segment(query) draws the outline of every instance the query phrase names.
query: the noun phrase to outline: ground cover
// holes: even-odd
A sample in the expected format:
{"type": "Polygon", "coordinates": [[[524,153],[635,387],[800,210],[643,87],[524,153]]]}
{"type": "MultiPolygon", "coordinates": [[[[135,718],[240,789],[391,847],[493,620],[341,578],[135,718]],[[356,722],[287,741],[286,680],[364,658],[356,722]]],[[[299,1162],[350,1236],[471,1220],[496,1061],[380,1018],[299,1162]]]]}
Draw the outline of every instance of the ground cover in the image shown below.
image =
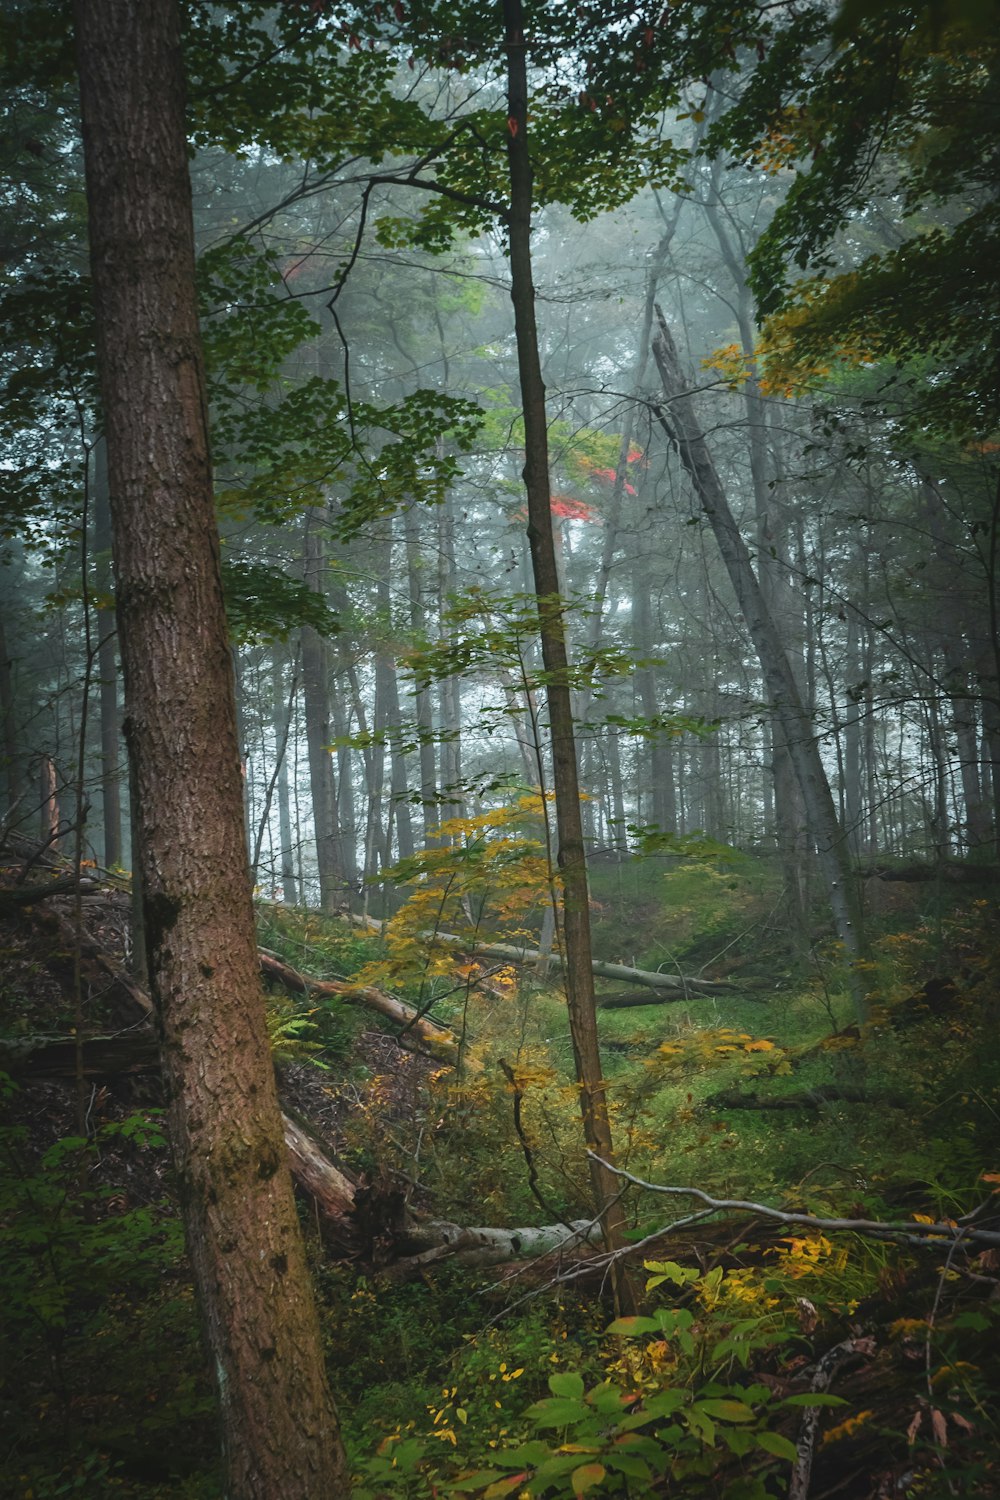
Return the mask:
{"type": "MultiPolygon", "coordinates": [[[[639,1322],[615,1323],[594,1255],[471,1270],[445,1263],[407,1272],[332,1258],[312,1204],[301,1204],[360,1496],[643,1494],[778,1496],[988,1495],[995,1492],[999,1247],[973,1236],[1000,1228],[1000,1076],[995,909],[989,894],[940,892],[880,914],[873,955],[874,1022],[859,1036],[832,948],[798,957],[774,918],[773,885],[742,860],[606,873],[596,917],[603,954],[653,966],[665,948],[681,974],[711,945],[734,991],[600,1013],[620,1162],[636,1177],[822,1218],[855,1218],[958,1227],[923,1245],[725,1211],[684,1224],[699,1207],[631,1187],[627,1198],[647,1300],[639,1322]],[[614,883],[622,882],[622,926],[634,943],[614,952],[614,883]],[[763,984],[762,940],[770,946],[771,983],[763,984]]],[[[0,1259],[8,1293],[3,1331],[5,1446],[0,1465],[3,1493],[210,1497],[215,1494],[214,1424],[161,1128],[156,1078],[147,1071],[85,1082],[82,1138],[73,1083],[16,1076],[5,1094],[0,1259]]],[[[432,1014],[467,1037],[460,1070],[403,1050],[371,1015],[336,998],[272,994],[272,1033],[284,1089],[357,1181],[402,1195],[414,1211],[480,1224],[535,1224],[586,1213],[586,1170],[557,984],[480,967],[454,954],[432,1014]]],[[[71,896],[4,915],[0,957],[4,1046],[73,1028],[65,939],[71,896]]],[[[318,979],[343,979],[380,960],[379,938],[340,921],[268,906],[261,911],[261,945],[318,979]]],[[[124,959],[125,902],[106,890],[86,899],[87,931],[124,959]]],[[[87,1027],[121,1026],[112,990],[87,995],[87,1027]]]]}

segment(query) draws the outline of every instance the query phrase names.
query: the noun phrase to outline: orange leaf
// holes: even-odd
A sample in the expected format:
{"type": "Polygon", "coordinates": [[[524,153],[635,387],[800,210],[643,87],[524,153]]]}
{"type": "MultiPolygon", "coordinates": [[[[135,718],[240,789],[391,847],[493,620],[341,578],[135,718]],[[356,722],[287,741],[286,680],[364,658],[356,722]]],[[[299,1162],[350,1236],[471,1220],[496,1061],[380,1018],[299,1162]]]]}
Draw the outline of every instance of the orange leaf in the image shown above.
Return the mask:
{"type": "Polygon", "coordinates": [[[572,1472],[571,1479],[574,1494],[577,1498],[582,1496],[590,1489],[601,1483],[606,1473],[604,1466],[598,1463],[591,1463],[580,1466],[572,1472]]]}

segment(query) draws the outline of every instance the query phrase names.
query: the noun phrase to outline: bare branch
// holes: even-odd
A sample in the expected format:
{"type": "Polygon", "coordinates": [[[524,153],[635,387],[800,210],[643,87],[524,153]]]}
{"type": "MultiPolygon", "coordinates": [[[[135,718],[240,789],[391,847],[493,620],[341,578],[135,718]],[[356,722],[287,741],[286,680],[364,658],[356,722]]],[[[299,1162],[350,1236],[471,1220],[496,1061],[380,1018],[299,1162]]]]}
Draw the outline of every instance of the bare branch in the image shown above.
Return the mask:
{"type": "MultiPolygon", "coordinates": [[[[800,1212],[786,1211],[748,1200],[714,1198],[699,1188],[659,1184],[646,1181],[623,1169],[604,1162],[604,1166],[628,1183],[647,1191],[669,1196],[695,1198],[707,1206],[708,1212],[736,1212],[749,1213],[781,1223],[831,1232],[847,1231],[873,1237],[898,1240],[910,1244],[940,1248],[942,1241],[952,1246],[959,1243],[1000,1246],[1000,1233],[975,1227],[973,1221],[984,1205],[955,1221],[940,1221],[927,1224],[915,1221],[897,1223],[857,1218],[828,1218],[800,1212]]],[[[676,1224],[658,1232],[668,1232],[676,1224]]]]}

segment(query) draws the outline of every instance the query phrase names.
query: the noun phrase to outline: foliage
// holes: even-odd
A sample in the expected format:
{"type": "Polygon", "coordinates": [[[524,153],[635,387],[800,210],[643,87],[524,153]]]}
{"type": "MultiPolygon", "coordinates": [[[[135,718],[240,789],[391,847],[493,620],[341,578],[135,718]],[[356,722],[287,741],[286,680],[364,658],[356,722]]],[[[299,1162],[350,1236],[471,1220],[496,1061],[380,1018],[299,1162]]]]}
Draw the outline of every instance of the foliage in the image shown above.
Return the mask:
{"type": "Polygon", "coordinates": [[[795,109],[787,106],[772,130],[783,143],[782,165],[796,170],[790,191],[749,260],[761,310],[771,313],[764,344],[774,368],[769,378],[791,386],[839,358],[893,361],[904,368],[903,387],[919,418],[965,437],[988,438],[995,427],[1000,396],[1000,371],[984,311],[996,302],[1000,223],[992,183],[1000,78],[995,8],[985,30],[959,8],[946,15],[929,6],[924,10],[894,3],[854,5],[851,26],[840,31],[841,47],[802,84],[795,109]],[[856,231],[866,207],[883,195],[902,229],[847,269],[837,266],[837,233],[856,231]],[[806,267],[820,274],[795,280],[806,267]],[[922,363],[929,358],[933,369],[925,379],[922,363]]]}
{"type": "MultiPolygon", "coordinates": [[[[387,1485],[391,1494],[425,1494],[419,1483],[433,1475],[438,1494],[561,1496],[644,1493],[667,1477],[681,1485],[686,1495],[768,1496],[763,1475],[774,1461],[795,1458],[794,1445],[775,1426],[801,1405],[842,1405],[838,1398],[800,1396],[779,1400],[773,1387],[753,1380],[750,1361],[796,1339],[796,1325],[786,1309],[776,1315],[780,1299],[737,1274],[730,1283],[719,1267],[706,1274],[673,1262],[650,1262],[649,1291],[669,1281],[697,1304],[663,1307],[651,1314],[618,1319],[610,1325],[602,1357],[603,1377],[589,1385],[578,1369],[567,1368],[547,1376],[548,1394],[519,1410],[504,1441],[475,1442],[475,1427],[482,1419],[464,1383],[444,1389],[445,1402],[431,1407],[432,1435],[473,1460],[445,1475],[427,1443],[400,1433],[383,1442],[375,1456],[362,1465],[363,1478],[387,1485]]],[[[544,1346],[525,1357],[528,1368],[500,1363],[491,1380],[536,1382],[544,1346]]],[[[563,1364],[557,1343],[548,1360],[563,1364]]]]}
{"type": "Polygon", "coordinates": [[[412,893],[385,928],[386,957],[357,976],[360,983],[403,986],[416,984],[421,990],[455,971],[455,954],[434,949],[434,933],[443,931],[465,935],[474,950],[477,937],[499,928],[508,939],[527,937],[522,923],[551,897],[549,866],[544,856],[544,803],[539,796],[521,795],[512,804],[470,817],[445,820],[435,831],[440,845],[419,852],[389,873],[401,884],[412,887],[412,893]]]}
{"type": "MultiPolygon", "coordinates": [[[[354,975],[381,950],[381,940],[352,927],[341,918],[314,911],[275,907],[260,901],[258,908],[258,941],[295,969],[303,970],[315,979],[342,979],[354,975]]],[[[268,997],[269,1027],[277,1056],[284,1048],[286,1060],[310,1060],[328,1069],[335,1064],[339,1072],[356,1066],[356,1041],[363,1024],[363,1014],[356,1008],[329,997],[313,998],[274,992],[268,997]]]]}
{"type": "MultiPolygon", "coordinates": [[[[146,1111],[102,1126],[91,1140],[62,1137],[34,1161],[24,1128],[9,1126],[0,1131],[0,1271],[5,1287],[5,1313],[0,1334],[8,1432],[17,1435],[0,1466],[0,1486],[5,1493],[44,1496],[80,1491],[133,1493],[130,1479],[141,1472],[149,1481],[170,1479],[185,1491],[187,1473],[213,1467],[216,1440],[214,1406],[202,1366],[197,1318],[184,1262],[180,1220],[170,1202],[130,1205],[121,1188],[97,1186],[103,1154],[112,1151],[135,1155],[161,1150],[164,1144],[156,1112],[146,1111]],[[182,1428],[186,1436],[180,1447],[165,1440],[182,1428]]],[[[198,1491],[207,1497],[213,1490],[207,1481],[198,1491]]]]}
{"type": "Polygon", "coordinates": [[[234,640],[242,644],[287,639],[293,629],[308,625],[326,637],[337,633],[340,627],[337,617],[320,595],[303,581],[291,578],[280,569],[242,559],[231,559],[223,553],[222,574],[230,632],[234,640]]]}

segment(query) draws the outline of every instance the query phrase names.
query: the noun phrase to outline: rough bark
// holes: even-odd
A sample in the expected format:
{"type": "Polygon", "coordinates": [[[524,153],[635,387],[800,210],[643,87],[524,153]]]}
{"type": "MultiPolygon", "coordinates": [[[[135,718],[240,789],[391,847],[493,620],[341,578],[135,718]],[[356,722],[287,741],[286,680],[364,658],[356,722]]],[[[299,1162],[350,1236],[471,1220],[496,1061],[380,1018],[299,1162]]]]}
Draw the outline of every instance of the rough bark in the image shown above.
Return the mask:
{"type": "MultiPolygon", "coordinates": [[[[117,653],[114,609],[101,602],[96,609],[98,648],[103,854],[104,865],[109,868],[121,865],[123,858],[117,653]]],[[[95,511],[94,542],[97,555],[97,579],[101,600],[106,600],[111,592],[111,520],[107,489],[106,444],[101,440],[95,451],[95,511]]]]}
{"type": "Polygon", "coordinates": [[[186,148],[183,71],[176,0],[77,0],[74,4],[101,387],[106,421],[119,631],[125,678],[126,736],[133,768],[149,969],[186,1235],[219,1400],[228,1495],[234,1500],[334,1500],[349,1489],[289,1177],[257,966],[234,705],[208,447],[205,380],[196,311],[193,230],[186,148]]]}
{"type": "Polygon", "coordinates": [[[658,312],[659,332],[653,348],[670,411],[658,414],[688,473],[715,538],[759,659],[768,697],[777,718],[799,783],[812,837],[816,843],[836,930],[850,964],[854,1004],[860,1020],[867,1019],[867,1000],[855,965],[863,955],[860,907],[846,841],[840,827],[818,745],[816,733],[803,702],[779,634],[755,574],[748,549],[730,509],[681,372],[677,352],[662,314],[658,312]]]}
{"type": "MultiPolygon", "coordinates": [[[[507,73],[507,142],[510,196],[508,222],[511,286],[525,442],[524,480],[528,507],[528,533],[537,602],[540,639],[545,670],[556,809],[558,860],[563,890],[562,914],[567,1003],[585,1137],[589,1148],[592,1184],[609,1252],[620,1250],[625,1226],[613,1175],[606,1163],[613,1162],[611,1132],[598,1040],[591,957],[588,885],[582,829],[575,736],[570,691],[563,599],[561,595],[552,522],[545,391],[540,364],[531,256],[532,170],[528,139],[526,44],[520,0],[503,0],[507,73]]],[[[632,1299],[624,1277],[616,1289],[622,1302],[632,1299]]]]}

